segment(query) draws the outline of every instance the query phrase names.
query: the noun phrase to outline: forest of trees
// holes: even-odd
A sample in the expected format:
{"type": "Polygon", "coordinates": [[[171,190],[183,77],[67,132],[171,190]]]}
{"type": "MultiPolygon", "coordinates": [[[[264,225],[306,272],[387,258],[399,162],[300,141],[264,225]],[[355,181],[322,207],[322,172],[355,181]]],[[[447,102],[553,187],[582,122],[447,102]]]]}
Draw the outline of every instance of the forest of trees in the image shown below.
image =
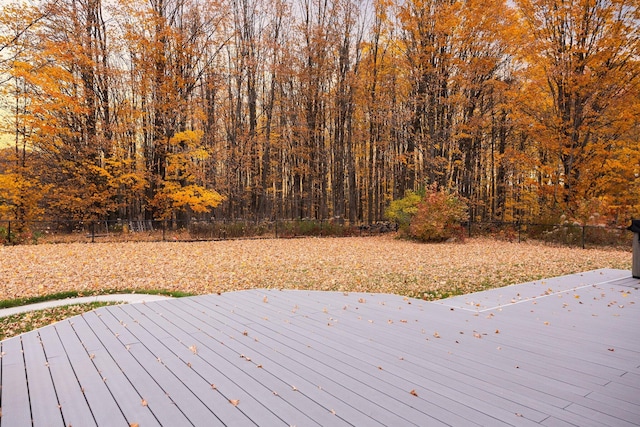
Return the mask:
{"type": "Polygon", "coordinates": [[[622,223],[640,214],[640,8],[636,0],[41,0],[28,3],[13,0],[0,11],[0,86],[4,112],[2,126],[13,142],[0,151],[0,218],[21,221],[48,218],[81,220],[112,219],[224,218],[231,219],[339,218],[370,223],[383,219],[385,207],[408,191],[436,184],[467,199],[472,220],[568,221],[622,223]]]}

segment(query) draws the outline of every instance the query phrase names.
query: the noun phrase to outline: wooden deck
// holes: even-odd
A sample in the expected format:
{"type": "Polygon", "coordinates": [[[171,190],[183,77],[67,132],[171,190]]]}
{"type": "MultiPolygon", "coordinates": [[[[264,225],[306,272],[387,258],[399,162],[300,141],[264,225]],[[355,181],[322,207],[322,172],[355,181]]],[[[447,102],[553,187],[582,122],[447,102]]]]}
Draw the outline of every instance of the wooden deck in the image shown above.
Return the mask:
{"type": "Polygon", "coordinates": [[[27,426],[224,426],[503,426],[640,426],[640,282],[627,271],[599,270],[592,272],[518,285],[431,303],[393,295],[297,291],[255,290],[104,308],[1,342],[0,393],[0,427],[27,426]]]}

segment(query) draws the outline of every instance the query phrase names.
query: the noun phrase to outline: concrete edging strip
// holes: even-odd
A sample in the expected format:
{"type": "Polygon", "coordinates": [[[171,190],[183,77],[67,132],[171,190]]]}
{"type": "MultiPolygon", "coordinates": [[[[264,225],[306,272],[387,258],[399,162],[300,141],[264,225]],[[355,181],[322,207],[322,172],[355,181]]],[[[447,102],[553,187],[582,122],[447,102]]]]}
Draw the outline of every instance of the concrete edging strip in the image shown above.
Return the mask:
{"type": "Polygon", "coordinates": [[[0,318],[32,311],[75,304],[81,304],[95,302],[101,302],[116,301],[126,303],[141,303],[169,299],[173,297],[160,295],[138,294],[110,294],[106,295],[100,295],[47,301],[15,307],[0,309],[0,318]]]}

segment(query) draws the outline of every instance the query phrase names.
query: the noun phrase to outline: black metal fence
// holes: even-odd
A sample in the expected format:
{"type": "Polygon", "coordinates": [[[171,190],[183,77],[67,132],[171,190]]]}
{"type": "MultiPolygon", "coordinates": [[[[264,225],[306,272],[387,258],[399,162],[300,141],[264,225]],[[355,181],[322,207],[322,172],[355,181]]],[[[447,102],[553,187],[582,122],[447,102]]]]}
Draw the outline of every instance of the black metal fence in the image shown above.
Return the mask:
{"type": "Polygon", "coordinates": [[[584,248],[593,247],[604,247],[631,248],[632,234],[624,227],[617,227],[598,225],[584,225],[567,223],[563,224],[545,224],[510,222],[471,222],[466,224],[469,236],[479,236],[484,235],[499,239],[520,242],[530,240],[540,241],[551,244],[584,248]]]}
{"type": "Polygon", "coordinates": [[[65,220],[19,222],[7,220],[0,220],[0,244],[26,244],[49,243],[114,241],[189,241],[258,238],[291,238],[305,236],[332,237],[367,236],[396,231],[395,224],[384,222],[368,225],[340,220],[317,220],[303,219],[297,220],[258,221],[245,220],[171,221],[156,220],[114,221],[63,221],[65,220]]]}
{"type": "MultiPolygon", "coordinates": [[[[0,244],[29,244],[46,243],[120,241],[188,241],[260,238],[291,238],[305,236],[331,237],[368,236],[397,232],[396,224],[386,222],[371,224],[357,223],[341,220],[313,220],[309,219],[266,221],[236,220],[180,221],[139,220],[95,221],[66,221],[62,220],[21,222],[0,219],[0,244]]],[[[540,224],[509,222],[467,222],[465,226],[468,237],[486,236],[496,239],[518,242],[533,240],[553,244],[584,248],[593,247],[608,247],[631,248],[632,233],[621,227],[568,224],[540,224]]]]}

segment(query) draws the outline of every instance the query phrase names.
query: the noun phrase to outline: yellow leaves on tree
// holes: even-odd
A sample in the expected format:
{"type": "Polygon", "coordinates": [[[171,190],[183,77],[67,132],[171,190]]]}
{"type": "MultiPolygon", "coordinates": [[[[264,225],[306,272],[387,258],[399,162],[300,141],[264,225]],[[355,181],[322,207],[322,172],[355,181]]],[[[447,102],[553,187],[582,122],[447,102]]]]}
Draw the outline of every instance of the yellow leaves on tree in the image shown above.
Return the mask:
{"type": "Polygon", "coordinates": [[[198,185],[189,185],[182,187],[178,184],[174,182],[167,182],[162,190],[158,193],[154,199],[156,203],[161,202],[160,206],[165,208],[169,212],[173,210],[182,210],[189,209],[194,212],[199,213],[206,212],[215,207],[223,200],[223,197],[215,191],[206,189],[198,185]]]}
{"type": "Polygon", "coordinates": [[[202,213],[206,212],[219,205],[225,198],[214,190],[205,187],[205,162],[209,157],[209,152],[200,143],[203,133],[199,131],[188,131],[175,134],[168,143],[171,153],[167,155],[166,175],[165,179],[160,185],[151,203],[160,214],[160,218],[167,219],[176,211],[202,213]]]}
{"type": "MultiPolygon", "coordinates": [[[[634,158],[627,158],[624,167],[618,161],[630,142],[637,154],[637,118],[629,120],[638,110],[638,84],[640,80],[640,65],[637,60],[639,45],[637,1],[628,0],[597,2],[585,0],[562,2],[555,0],[516,0],[515,4],[521,13],[523,24],[529,29],[526,52],[522,53],[522,61],[527,64],[527,79],[524,86],[521,109],[532,118],[531,134],[547,153],[549,173],[540,180],[553,188],[549,196],[553,203],[572,216],[576,213],[582,200],[590,200],[605,195],[618,199],[617,194],[627,194],[611,187],[618,187],[618,176],[627,183],[637,181],[637,175],[633,176],[634,158]]],[[[630,201],[624,198],[612,202],[616,204],[626,204],[630,201]]]]}
{"type": "Polygon", "coordinates": [[[19,222],[37,219],[41,212],[38,203],[42,197],[42,188],[32,180],[18,173],[0,173],[0,218],[11,219],[17,219],[19,222]]]}

